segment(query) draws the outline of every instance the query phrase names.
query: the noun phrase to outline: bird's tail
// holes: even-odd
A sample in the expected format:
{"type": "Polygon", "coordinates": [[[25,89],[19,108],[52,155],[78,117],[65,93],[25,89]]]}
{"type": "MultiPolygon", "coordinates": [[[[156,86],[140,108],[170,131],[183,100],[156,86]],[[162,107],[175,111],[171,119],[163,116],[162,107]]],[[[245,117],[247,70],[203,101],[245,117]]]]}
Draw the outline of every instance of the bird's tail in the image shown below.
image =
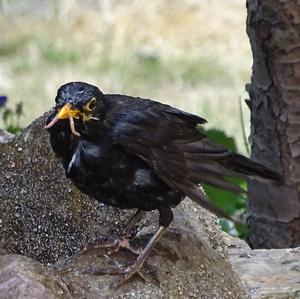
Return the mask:
{"type": "Polygon", "coordinates": [[[237,177],[254,179],[266,181],[280,181],[281,177],[277,172],[270,169],[257,162],[253,161],[246,157],[215,145],[209,141],[201,140],[200,142],[196,142],[184,145],[183,150],[189,172],[190,179],[195,183],[204,183],[236,193],[243,192],[241,188],[231,182],[230,177],[237,177]]]}
{"type": "Polygon", "coordinates": [[[183,179],[176,182],[176,186],[194,201],[203,207],[213,212],[218,216],[229,218],[235,222],[237,221],[218,208],[212,205],[203,191],[199,186],[199,184],[203,183],[235,193],[246,193],[239,185],[234,183],[230,178],[237,177],[247,179],[247,178],[265,181],[281,182],[281,178],[280,174],[246,157],[215,145],[209,141],[201,140],[201,141],[183,145],[183,150],[189,179],[183,179]]]}
{"type": "Polygon", "coordinates": [[[261,180],[278,181],[282,178],[281,177],[277,172],[272,170],[267,167],[248,158],[241,155],[235,153],[231,153],[225,161],[223,162],[223,166],[237,173],[238,174],[244,175],[250,178],[261,180]]]}

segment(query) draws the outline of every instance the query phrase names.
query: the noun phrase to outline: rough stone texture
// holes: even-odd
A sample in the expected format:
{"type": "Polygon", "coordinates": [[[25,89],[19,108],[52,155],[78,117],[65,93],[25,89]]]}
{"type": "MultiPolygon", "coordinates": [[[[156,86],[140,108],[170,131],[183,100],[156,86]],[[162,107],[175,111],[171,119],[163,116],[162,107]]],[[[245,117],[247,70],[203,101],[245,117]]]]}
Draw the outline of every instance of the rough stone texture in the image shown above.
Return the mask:
{"type": "Polygon", "coordinates": [[[3,144],[11,141],[14,137],[14,135],[5,131],[1,129],[0,130],[0,144],[3,144]]]}
{"type": "Polygon", "coordinates": [[[15,255],[0,256],[0,298],[4,299],[12,298],[33,299],[31,298],[40,299],[47,298],[51,299],[58,298],[70,298],[69,293],[65,286],[45,267],[41,264],[27,257],[15,255]]]}
{"type": "Polygon", "coordinates": [[[282,173],[284,181],[284,186],[268,185],[253,181],[248,184],[249,195],[247,224],[249,228],[249,242],[255,248],[273,248],[294,247],[300,245],[300,202],[299,198],[300,186],[300,147],[299,136],[300,122],[299,118],[300,112],[300,90],[299,86],[300,80],[300,17],[299,0],[247,0],[248,13],[247,22],[247,30],[253,53],[253,70],[251,83],[248,87],[250,98],[249,105],[251,112],[251,132],[252,158],[282,173]]]}
{"type": "MultiPolygon", "coordinates": [[[[103,252],[78,253],[88,239],[107,236],[122,228],[132,211],[123,211],[102,205],[84,196],[65,179],[62,167],[51,151],[48,134],[43,128],[47,114],[35,121],[18,136],[9,142],[0,144],[0,165],[1,169],[0,184],[0,252],[3,256],[0,260],[0,298],[79,298],[223,298],[244,298],[244,293],[239,280],[232,271],[222,233],[218,227],[216,218],[199,207],[187,200],[175,209],[175,219],[170,230],[164,235],[144,267],[145,275],[153,281],[145,283],[136,276],[128,283],[113,293],[107,286],[117,278],[109,275],[96,276],[90,273],[91,269],[112,267],[111,262],[103,252]],[[17,253],[23,256],[8,255],[17,253]]],[[[157,213],[153,212],[141,223],[134,244],[138,246],[144,246],[158,224],[157,213]]],[[[121,251],[111,257],[122,264],[130,264],[134,258],[128,251],[121,251]]]]}
{"type": "Polygon", "coordinates": [[[247,288],[250,295],[251,299],[296,299],[300,298],[300,248],[286,249],[273,249],[267,250],[263,249],[251,250],[245,243],[242,242],[229,248],[230,257],[233,267],[247,288]]]}

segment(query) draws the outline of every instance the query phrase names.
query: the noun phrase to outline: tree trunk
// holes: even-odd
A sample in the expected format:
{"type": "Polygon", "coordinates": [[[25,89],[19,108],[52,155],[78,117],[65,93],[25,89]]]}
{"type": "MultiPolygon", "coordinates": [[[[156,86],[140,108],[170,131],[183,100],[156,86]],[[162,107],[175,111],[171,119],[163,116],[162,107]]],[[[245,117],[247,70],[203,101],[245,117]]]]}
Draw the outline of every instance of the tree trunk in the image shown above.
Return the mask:
{"type": "Polygon", "coordinates": [[[247,24],[247,31],[250,41],[254,59],[251,83],[248,87],[250,98],[249,105],[251,112],[251,132],[252,158],[282,173],[285,185],[270,184],[255,182],[249,182],[249,198],[247,210],[247,223],[249,231],[248,238],[251,246],[255,248],[278,248],[300,246],[300,202],[299,198],[300,192],[300,1],[294,0],[247,0],[248,13],[247,24]]]}

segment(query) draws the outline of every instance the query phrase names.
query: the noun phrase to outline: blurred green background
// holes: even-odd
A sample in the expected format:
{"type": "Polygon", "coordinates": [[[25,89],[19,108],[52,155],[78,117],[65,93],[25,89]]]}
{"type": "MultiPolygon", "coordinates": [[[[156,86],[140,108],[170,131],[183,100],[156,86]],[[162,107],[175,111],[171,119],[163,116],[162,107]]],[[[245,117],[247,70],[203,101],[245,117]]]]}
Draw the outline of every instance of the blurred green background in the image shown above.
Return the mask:
{"type": "MultiPolygon", "coordinates": [[[[246,153],[243,131],[239,102],[242,103],[242,111],[245,121],[244,128],[248,136],[249,130],[249,112],[242,100],[246,98],[245,85],[250,79],[252,60],[250,47],[245,31],[246,13],[245,0],[172,0],[168,1],[156,0],[90,0],[86,1],[66,0],[28,0],[24,1],[12,0],[0,0],[1,5],[0,20],[0,95],[8,96],[7,108],[15,109],[17,103],[23,102],[21,118],[17,121],[19,126],[23,127],[49,109],[54,103],[57,88],[64,83],[77,80],[84,81],[97,85],[105,93],[118,93],[155,99],[202,116],[208,120],[208,128],[219,129],[232,138],[240,152],[246,153]]],[[[233,214],[243,208],[244,200],[235,197],[236,207],[220,203],[233,214]]],[[[215,197],[220,198],[220,194],[216,192],[215,197]]],[[[6,126],[1,120],[0,127],[6,126]]]]}

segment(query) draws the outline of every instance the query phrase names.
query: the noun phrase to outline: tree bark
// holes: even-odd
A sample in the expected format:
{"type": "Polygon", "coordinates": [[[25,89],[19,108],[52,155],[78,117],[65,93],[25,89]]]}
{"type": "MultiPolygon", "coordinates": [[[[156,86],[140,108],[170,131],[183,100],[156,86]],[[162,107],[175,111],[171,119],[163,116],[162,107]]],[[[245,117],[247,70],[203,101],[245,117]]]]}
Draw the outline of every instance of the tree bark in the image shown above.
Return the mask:
{"type": "Polygon", "coordinates": [[[252,158],[282,173],[284,181],[283,185],[270,184],[255,182],[249,182],[249,197],[247,209],[247,223],[249,231],[248,239],[251,246],[255,248],[278,248],[300,246],[300,202],[299,198],[300,192],[300,1],[294,0],[247,0],[248,15],[247,20],[247,30],[253,53],[253,70],[251,83],[248,87],[250,98],[249,105],[251,112],[251,134],[252,158]]]}

